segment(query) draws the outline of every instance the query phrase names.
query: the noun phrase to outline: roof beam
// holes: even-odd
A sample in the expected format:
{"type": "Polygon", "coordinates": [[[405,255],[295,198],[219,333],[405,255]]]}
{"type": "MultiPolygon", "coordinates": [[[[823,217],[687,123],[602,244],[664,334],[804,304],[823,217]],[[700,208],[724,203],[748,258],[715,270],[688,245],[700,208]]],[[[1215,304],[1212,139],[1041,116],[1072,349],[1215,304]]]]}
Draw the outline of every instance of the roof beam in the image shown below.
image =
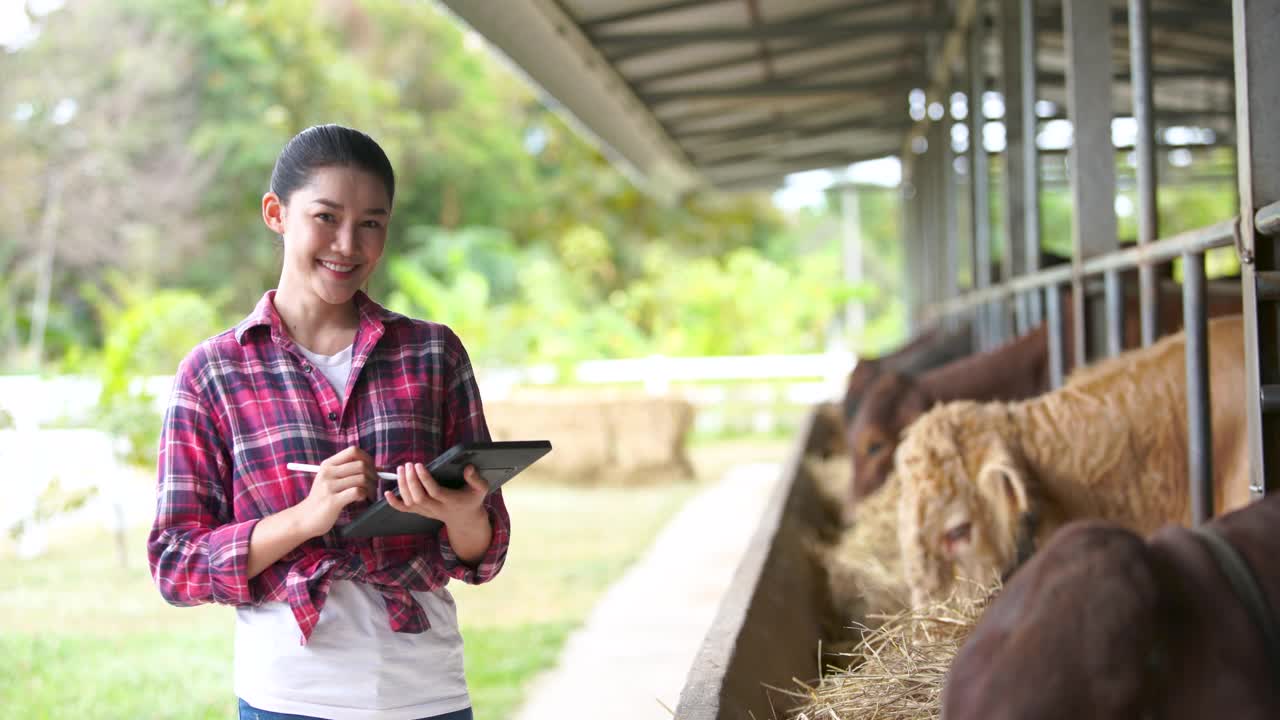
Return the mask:
{"type": "Polygon", "coordinates": [[[917,75],[904,76],[897,73],[892,75],[860,81],[817,83],[797,85],[789,81],[770,81],[732,87],[691,89],[640,94],[641,99],[652,106],[656,106],[679,100],[725,98],[756,98],[779,97],[816,96],[870,93],[901,89],[904,93],[922,78],[917,75]]]}
{"type": "Polygon", "coordinates": [[[616,63],[643,55],[695,43],[738,43],[765,40],[802,39],[812,48],[811,40],[828,39],[840,41],[888,33],[914,34],[948,29],[945,21],[935,18],[916,18],[912,19],[880,20],[837,24],[817,22],[791,22],[754,28],[721,27],[678,31],[616,34],[597,34],[593,39],[603,53],[616,63]]]}
{"type": "Polygon", "coordinates": [[[581,23],[582,30],[590,33],[603,26],[652,17],[693,8],[739,1],[737,0],[678,0],[674,1],[600,17],[581,23]]]}

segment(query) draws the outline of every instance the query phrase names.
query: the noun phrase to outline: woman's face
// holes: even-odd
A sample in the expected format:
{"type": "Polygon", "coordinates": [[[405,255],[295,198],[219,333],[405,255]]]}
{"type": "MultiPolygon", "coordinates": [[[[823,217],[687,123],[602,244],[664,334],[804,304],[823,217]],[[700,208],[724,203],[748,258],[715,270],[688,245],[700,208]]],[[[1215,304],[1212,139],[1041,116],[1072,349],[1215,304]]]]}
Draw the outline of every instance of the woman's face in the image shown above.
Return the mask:
{"type": "Polygon", "coordinates": [[[374,270],[382,254],[391,213],[391,204],[383,182],[373,174],[351,167],[323,167],[312,171],[309,183],[282,200],[270,192],[263,199],[263,216],[268,227],[284,237],[284,260],[280,286],[290,287],[331,304],[348,303],[374,270]]]}

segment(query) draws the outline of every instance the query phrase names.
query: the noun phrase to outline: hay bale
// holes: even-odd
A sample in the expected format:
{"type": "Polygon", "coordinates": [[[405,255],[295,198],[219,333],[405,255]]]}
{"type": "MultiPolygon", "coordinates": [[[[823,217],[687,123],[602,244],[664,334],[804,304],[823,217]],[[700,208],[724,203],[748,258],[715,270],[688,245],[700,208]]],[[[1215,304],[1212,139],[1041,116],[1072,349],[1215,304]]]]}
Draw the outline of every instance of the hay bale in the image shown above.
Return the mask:
{"type": "Polygon", "coordinates": [[[910,595],[902,573],[897,530],[898,524],[897,507],[900,491],[896,475],[891,475],[882,488],[859,504],[856,521],[827,552],[824,561],[827,567],[833,608],[844,620],[865,623],[868,617],[895,613],[907,607],[910,595]]]}
{"type": "Polygon", "coordinates": [[[686,450],[686,438],[693,423],[693,406],[686,400],[676,397],[654,397],[640,394],[563,392],[526,393],[507,399],[486,403],[485,415],[492,435],[496,440],[549,439],[554,450],[527,471],[527,480],[592,486],[648,484],[693,479],[694,474],[686,450]]]}
{"type": "Polygon", "coordinates": [[[917,612],[905,611],[877,619],[882,623],[876,628],[863,627],[861,642],[855,650],[842,655],[846,662],[828,665],[828,674],[813,687],[802,686],[800,691],[781,690],[802,703],[786,717],[795,720],[931,720],[940,717],[942,692],[950,665],[957,651],[976,625],[988,601],[968,601],[953,598],[917,612]]]}

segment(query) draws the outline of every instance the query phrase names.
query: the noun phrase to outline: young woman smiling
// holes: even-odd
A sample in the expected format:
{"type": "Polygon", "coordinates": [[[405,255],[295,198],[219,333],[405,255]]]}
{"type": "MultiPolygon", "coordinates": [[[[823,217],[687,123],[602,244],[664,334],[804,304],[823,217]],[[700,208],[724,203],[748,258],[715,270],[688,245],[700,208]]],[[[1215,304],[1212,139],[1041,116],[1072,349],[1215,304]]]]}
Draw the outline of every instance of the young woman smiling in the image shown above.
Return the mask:
{"type": "Polygon", "coordinates": [[[423,465],[456,442],[490,439],[466,349],[449,327],[388,312],[360,290],[383,256],[394,193],[394,170],[379,145],[366,134],[334,124],[306,129],[284,146],[261,205],[263,222],[283,240],[284,256],[279,283],[240,324],[198,345],[180,364],[162,430],[158,462],[157,514],[147,543],[152,575],[166,601],[183,606],[214,602],[236,606],[234,681],[241,720],[296,718],[364,720],[469,719],[471,712],[454,601],[444,586],[452,579],[481,584],[493,578],[503,566],[509,540],[509,520],[500,491],[492,493],[470,467],[462,490],[443,489],[423,465]],[[399,509],[442,520],[438,534],[342,540],[335,531],[379,495],[377,469],[395,468],[401,497],[382,487],[380,494],[399,509]],[[315,476],[287,471],[289,462],[320,464],[315,476]]]}

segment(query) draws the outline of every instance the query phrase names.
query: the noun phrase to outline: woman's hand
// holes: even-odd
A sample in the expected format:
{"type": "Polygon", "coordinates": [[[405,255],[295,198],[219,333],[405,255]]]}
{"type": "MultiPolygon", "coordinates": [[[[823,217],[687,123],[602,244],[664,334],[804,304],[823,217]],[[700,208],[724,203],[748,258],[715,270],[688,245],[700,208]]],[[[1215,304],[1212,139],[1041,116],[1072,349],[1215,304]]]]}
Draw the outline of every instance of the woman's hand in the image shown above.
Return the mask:
{"type": "Polygon", "coordinates": [[[448,527],[452,528],[471,523],[480,517],[488,518],[482,504],[489,489],[487,484],[471,464],[465,467],[463,475],[465,486],[455,490],[443,487],[435,480],[422,463],[410,463],[397,467],[400,497],[388,490],[384,494],[390,505],[401,512],[409,512],[441,521],[448,527]]]}
{"type": "Polygon", "coordinates": [[[372,457],[360,448],[352,446],[337,453],[321,462],[319,471],[314,478],[308,497],[296,506],[299,528],[308,538],[321,536],[333,528],[342,509],[353,502],[370,498],[376,493],[377,475],[372,457]]]}

